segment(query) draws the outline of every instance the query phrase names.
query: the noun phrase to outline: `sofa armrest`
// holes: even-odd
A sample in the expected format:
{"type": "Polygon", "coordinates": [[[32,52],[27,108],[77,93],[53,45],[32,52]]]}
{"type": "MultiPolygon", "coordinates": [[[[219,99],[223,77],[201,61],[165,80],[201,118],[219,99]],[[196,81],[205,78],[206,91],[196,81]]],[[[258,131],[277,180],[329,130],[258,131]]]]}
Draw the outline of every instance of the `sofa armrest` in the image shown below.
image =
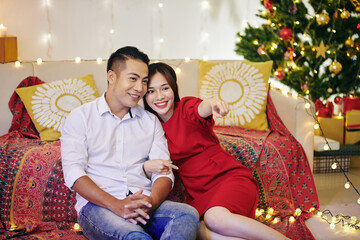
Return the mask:
{"type": "Polygon", "coordinates": [[[283,93],[279,90],[271,88],[270,93],[271,98],[275,106],[276,111],[287,128],[290,132],[297,140],[302,146],[306,154],[311,170],[313,170],[313,162],[314,140],[314,128],[315,120],[311,114],[311,109],[315,109],[314,103],[311,102],[301,97],[293,97],[289,95],[283,93]],[[310,109],[306,109],[304,104],[308,102],[311,104],[310,109]]]}

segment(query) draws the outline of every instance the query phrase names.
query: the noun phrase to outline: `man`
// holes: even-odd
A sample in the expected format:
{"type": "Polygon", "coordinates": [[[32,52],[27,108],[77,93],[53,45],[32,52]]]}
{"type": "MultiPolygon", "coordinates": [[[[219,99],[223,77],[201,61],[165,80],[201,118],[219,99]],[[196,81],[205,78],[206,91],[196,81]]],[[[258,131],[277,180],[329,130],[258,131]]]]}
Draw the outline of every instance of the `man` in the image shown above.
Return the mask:
{"type": "Polygon", "coordinates": [[[63,125],[61,131],[61,149],[63,170],[66,185],[77,193],[77,202],[75,207],[78,214],[78,221],[86,237],[90,239],[186,239],[195,239],[198,231],[198,214],[196,210],[188,205],[165,200],[170,192],[173,182],[173,174],[161,175],[152,174],[151,179],[147,178],[143,168],[143,163],[148,159],[169,159],[166,139],[159,120],[152,114],[142,109],[138,104],[147,90],[149,58],[135,47],[124,47],[113,53],[108,60],[107,71],[108,89],[104,95],[92,102],[81,106],[70,113],[63,125]]]}

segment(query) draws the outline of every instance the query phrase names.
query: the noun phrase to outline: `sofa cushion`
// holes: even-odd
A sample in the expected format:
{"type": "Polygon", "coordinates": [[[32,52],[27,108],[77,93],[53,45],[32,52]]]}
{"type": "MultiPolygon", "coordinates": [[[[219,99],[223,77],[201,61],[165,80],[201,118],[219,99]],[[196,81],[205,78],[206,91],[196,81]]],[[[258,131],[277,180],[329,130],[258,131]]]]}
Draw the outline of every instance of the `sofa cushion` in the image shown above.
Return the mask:
{"type": "Polygon", "coordinates": [[[17,94],[19,95],[37,130],[40,134],[41,141],[51,141],[58,140],[60,137],[59,129],[63,121],[73,109],[83,104],[94,100],[98,95],[94,82],[93,75],[86,75],[81,77],[66,79],[38,85],[16,89],[17,94]]]}
{"type": "Polygon", "coordinates": [[[229,104],[230,112],[226,117],[219,119],[215,119],[215,124],[222,126],[240,126],[244,128],[259,130],[268,130],[268,124],[266,114],[266,109],[268,89],[268,82],[273,62],[272,61],[262,62],[251,62],[245,61],[199,61],[199,84],[200,98],[210,98],[223,100],[229,104]]]}

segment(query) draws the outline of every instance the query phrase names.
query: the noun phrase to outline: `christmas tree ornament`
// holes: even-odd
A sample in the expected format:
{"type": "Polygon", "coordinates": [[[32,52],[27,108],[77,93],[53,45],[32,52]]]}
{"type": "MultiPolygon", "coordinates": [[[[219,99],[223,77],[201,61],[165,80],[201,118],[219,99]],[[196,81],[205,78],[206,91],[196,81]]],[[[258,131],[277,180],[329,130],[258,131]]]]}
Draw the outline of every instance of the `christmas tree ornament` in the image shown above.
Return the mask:
{"type": "Polygon", "coordinates": [[[350,48],[354,47],[354,42],[351,38],[350,35],[347,40],[345,42],[345,46],[350,48]]]}
{"type": "Polygon", "coordinates": [[[340,17],[343,19],[348,19],[350,16],[350,12],[345,9],[341,12],[340,17]]]}
{"type": "Polygon", "coordinates": [[[288,59],[292,60],[294,56],[294,51],[292,49],[288,49],[284,54],[284,58],[287,59],[288,59]]]}
{"type": "Polygon", "coordinates": [[[273,8],[274,3],[272,1],[266,0],[268,1],[264,1],[264,5],[267,10],[271,13],[273,13],[274,9],[273,8]]]}
{"type": "Polygon", "coordinates": [[[328,24],[330,19],[329,15],[325,12],[322,13],[317,15],[316,14],[316,19],[317,23],[321,26],[328,24]]]}
{"type": "Polygon", "coordinates": [[[327,44],[325,47],[323,40],[321,40],[320,45],[318,47],[314,47],[317,53],[316,54],[316,58],[319,58],[317,57],[322,56],[324,58],[325,58],[325,54],[327,50],[329,47],[327,44]]]}
{"type": "Polygon", "coordinates": [[[328,88],[327,91],[327,92],[331,94],[333,91],[333,89],[332,88],[328,88]]]}
{"type": "Polygon", "coordinates": [[[279,67],[275,72],[275,77],[280,80],[282,80],[284,78],[285,74],[286,73],[282,70],[283,69],[279,67]]]}
{"type": "Polygon", "coordinates": [[[358,7],[355,7],[355,11],[358,12],[360,12],[360,6],[356,6],[358,7]]]}
{"type": "Polygon", "coordinates": [[[307,90],[308,92],[308,82],[306,82],[302,84],[301,87],[302,91],[306,92],[307,90]]]}
{"type": "Polygon", "coordinates": [[[296,5],[290,5],[288,9],[288,12],[293,15],[295,15],[297,13],[298,9],[297,9],[296,5]]]}
{"type": "Polygon", "coordinates": [[[360,23],[357,24],[357,29],[360,30],[360,23]]]}
{"type": "Polygon", "coordinates": [[[284,27],[280,30],[280,37],[285,40],[288,40],[292,38],[293,34],[292,30],[290,28],[284,27]]]}
{"type": "Polygon", "coordinates": [[[342,67],[341,63],[335,60],[334,60],[329,67],[329,71],[335,74],[338,74],[340,71],[341,73],[342,67]]]}
{"type": "Polygon", "coordinates": [[[264,46],[262,45],[263,46],[259,46],[257,50],[258,54],[260,55],[264,55],[266,53],[265,50],[264,46]]]}
{"type": "Polygon", "coordinates": [[[343,101],[342,97],[338,96],[337,95],[334,99],[335,104],[339,105],[343,103],[343,101]]]}
{"type": "Polygon", "coordinates": [[[355,46],[356,51],[359,52],[360,52],[360,43],[356,43],[355,46]]]}

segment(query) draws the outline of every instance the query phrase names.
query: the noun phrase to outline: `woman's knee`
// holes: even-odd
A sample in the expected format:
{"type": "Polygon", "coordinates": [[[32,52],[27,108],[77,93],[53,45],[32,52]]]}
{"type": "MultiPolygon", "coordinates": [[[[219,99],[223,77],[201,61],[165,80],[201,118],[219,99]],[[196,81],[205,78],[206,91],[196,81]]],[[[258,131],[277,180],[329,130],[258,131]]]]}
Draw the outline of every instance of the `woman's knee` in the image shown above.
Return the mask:
{"type": "Polygon", "coordinates": [[[226,216],[226,215],[231,214],[226,208],[220,207],[213,207],[211,208],[205,212],[204,217],[204,221],[206,225],[206,227],[212,231],[219,232],[223,231],[228,225],[226,222],[227,217],[226,216]]]}

